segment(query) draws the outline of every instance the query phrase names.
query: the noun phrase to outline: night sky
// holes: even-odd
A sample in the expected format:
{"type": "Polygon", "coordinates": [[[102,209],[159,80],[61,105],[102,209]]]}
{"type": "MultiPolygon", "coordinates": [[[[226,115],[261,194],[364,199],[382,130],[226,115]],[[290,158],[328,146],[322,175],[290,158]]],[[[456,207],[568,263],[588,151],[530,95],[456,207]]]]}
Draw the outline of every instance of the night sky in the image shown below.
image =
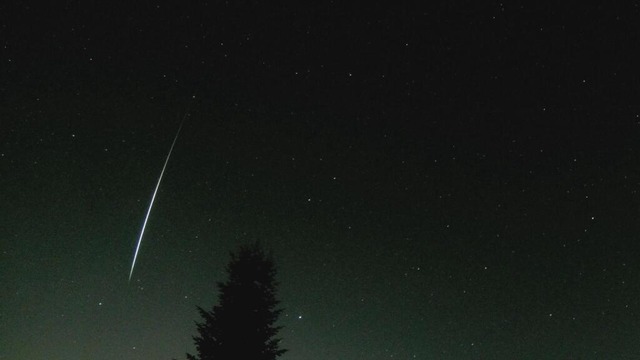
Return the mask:
{"type": "Polygon", "coordinates": [[[194,351],[198,305],[209,309],[217,300],[216,282],[224,280],[230,250],[259,239],[272,250],[279,272],[283,347],[289,349],[281,360],[438,359],[640,359],[640,71],[640,1],[548,5],[535,2],[463,1],[369,3],[365,7],[333,1],[126,1],[37,2],[5,1],[0,9],[0,359],[171,359],[194,351]],[[167,153],[183,117],[184,123],[153,206],[131,282],[128,276],[139,232],[167,153]]]}

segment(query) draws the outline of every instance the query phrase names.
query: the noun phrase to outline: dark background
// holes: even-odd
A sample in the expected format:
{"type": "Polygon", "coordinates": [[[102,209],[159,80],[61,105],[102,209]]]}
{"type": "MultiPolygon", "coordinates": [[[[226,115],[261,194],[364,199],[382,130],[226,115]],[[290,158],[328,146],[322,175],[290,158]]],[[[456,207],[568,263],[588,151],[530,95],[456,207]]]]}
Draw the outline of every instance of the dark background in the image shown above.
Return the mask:
{"type": "Polygon", "coordinates": [[[65,1],[48,4],[10,1],[0,4],[0,280],[0,359],[169,359],[191,351],[198,305],[208,308],[216,302],[215,282],[223,279],[229,250],[258,238],[273,249],[279,270],[283,347],[290,349],[281,359],[640,359],[638,332],[640,319],[639,232],[640,107],[638,103],[639,2],[538,4],[534,2],[372,2],[365,6],[335,2],[198,1],[146,2],[65,1]],[[138,234],[169,147],[183,117],[185,123],[170,160],[149,221],[131,283],[127,279],[138,234]]]}

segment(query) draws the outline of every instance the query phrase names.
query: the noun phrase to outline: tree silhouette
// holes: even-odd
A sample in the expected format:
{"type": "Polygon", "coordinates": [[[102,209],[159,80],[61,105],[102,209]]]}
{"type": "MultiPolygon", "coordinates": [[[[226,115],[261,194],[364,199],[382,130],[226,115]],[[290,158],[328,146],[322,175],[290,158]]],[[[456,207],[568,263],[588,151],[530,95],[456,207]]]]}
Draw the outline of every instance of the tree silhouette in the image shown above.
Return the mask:
{"type": "Polygon", "coordinates": [[[274,325],[283,309],[277,309],[276,288],[278,284],[275,279],[276,268],[273,260],[257,242],[250,246],[242,246],[235,252],[231,252],[231,259],[226,268],[229,280],[217,283],[219,291],[218,303],[210,312],[197,307],[203,321],[196,324],[199,335],[193,337],[198,355],[187,354],[188,360],[227,360],[234,359],[257,360],[274,360],[287,350],[279,348],[280,339],[274,337],[282,327],[274,325]]]}

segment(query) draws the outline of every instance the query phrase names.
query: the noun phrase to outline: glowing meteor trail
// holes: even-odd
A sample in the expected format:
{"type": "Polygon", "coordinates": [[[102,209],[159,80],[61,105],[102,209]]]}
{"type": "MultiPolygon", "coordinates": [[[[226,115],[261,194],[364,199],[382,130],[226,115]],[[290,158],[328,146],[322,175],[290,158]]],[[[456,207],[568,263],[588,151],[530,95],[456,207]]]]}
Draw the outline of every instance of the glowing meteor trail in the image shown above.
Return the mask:
{"type": "Polygon", "coordinates": [[[132,275],[135,265],[145,230],[150,214],[153,205],[161,182],[173,149],[177,140],[185,119],[188,113],[186,112],[179,127],[169,151],[165,161],[157,183],[152,196],[143,224],[137,243],[131,267],[129,277],[130,282],[132,275]]]}

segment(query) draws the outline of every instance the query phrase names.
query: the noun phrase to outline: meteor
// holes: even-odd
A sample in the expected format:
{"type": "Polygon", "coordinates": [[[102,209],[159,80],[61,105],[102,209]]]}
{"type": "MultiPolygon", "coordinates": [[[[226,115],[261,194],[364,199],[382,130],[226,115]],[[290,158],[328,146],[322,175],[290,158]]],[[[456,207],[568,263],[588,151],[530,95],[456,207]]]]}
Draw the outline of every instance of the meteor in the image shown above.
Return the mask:
{"type": "Polygon", "coordinates": [[[148,220],[160,185],[168,163],[172,152],[177,140],[185,120],[188,113],[188,109],[187,109],[174,138],[163,166],[152,196],[148,209],[145,216],[143,224],[137,243],[131,266],[129,277],[129,282],[130,282],[137,258],[148,220]]]}

